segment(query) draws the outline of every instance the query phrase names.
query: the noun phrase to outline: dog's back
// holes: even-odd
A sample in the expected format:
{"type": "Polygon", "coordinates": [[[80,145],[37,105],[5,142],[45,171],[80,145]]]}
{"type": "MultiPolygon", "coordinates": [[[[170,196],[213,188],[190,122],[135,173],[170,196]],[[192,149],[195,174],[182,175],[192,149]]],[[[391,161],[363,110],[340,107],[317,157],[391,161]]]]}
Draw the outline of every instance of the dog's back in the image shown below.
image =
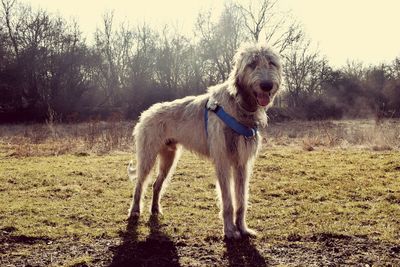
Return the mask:
{"type": "Polygon", "coordinates": [[[139,121],[134,129],[134,135],[137,152],[144,151],[147,153],[157,153],[164,146],[173,143],[182,145],[187,149],[203,155],[208,155],[205,131],[203,120],[204,107],[209,95],[205,94],[200,96],[191,96],[169,102],[157,103],[141,114],[139,121]]]}

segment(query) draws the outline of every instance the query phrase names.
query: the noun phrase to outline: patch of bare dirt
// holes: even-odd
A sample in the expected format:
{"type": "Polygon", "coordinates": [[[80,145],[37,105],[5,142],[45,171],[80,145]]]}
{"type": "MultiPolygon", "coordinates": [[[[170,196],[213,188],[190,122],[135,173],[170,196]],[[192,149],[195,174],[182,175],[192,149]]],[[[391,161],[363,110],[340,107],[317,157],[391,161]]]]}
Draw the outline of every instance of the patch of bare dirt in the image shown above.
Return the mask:
{"type": "Polygon", "coordinates": [[[150,221],[152,232],[143,240],[138,240],[134,222],[129,224],[126,231],[121,234],[121,238],[109,239],[105,238],[96,240],[89,244],[74,240],[51,240],[44,238],[21,237],[12,235],[12,229],[2,229],[0,236],[0,266],[46,266],[56,264],[64,265],[79,257],[86,259],[68,266],[189,266],[189,264],[182,264],[180,258],[185,257],[191,259],[192,265],[201,266],[272,266],[282,264],[294,266],[341,266],[345,265],[368,266],[400,266],[400,244],[395,244],[376,241],[363,237],[358,237],[327,233],[321,233],[310,236],[289,236],[286,241],[279,243],[271,243],[266,240],[255,240],[245,239],[237,241],[227,241],[220,238],[207,238],[206,242],[199,244],[176,241],[159,230],[157,220],[150,221]],[[223,248],[222,259],[215,249],[216,245],[223,248]],[[20,253],[28,249],[29,253],[20,253]]]}
{"type": "Polygon", "coordinates": [[[290,242],[274,246],[266,253],[275,256],[276,263],[285,264],[316,266],[341,266],[345,265],[368,266],[376,265],[381,266],[396,266],[400,264],[400,253],[395,252],[399,250],[399,244],[393,244],[371,240],[365,237],[356,237],[330,233],[320,233],[306,237],[299,237],[296,241],[287,240],[290,242]]]}

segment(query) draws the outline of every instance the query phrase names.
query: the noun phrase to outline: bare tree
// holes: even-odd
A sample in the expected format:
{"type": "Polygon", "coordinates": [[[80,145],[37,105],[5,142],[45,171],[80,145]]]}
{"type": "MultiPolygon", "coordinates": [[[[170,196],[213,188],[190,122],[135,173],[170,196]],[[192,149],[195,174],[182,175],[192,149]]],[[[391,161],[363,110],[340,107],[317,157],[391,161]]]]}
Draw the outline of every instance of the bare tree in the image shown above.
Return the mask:
{"type": "Polygon", "coordinates": [[[365,76],[366,69],[363,63],[359,61],[351,60],[347,60],[346,65],[342,67],[342,70],[344,74],[354,79],[360,80],[366,77],[365,76]]]}
{"type": "Polygon", "coordinates": [[[226,4],[219,19],[216,23],[211,20],[211,12],[200,13],[197,20],[196,29],[199,34],[200,32],[200,38],[199,47],[201,48],[200,55],[206,62],[205,73],[210,84],[214,84],[226,80],[232,67],[232,62],[233,56],[239,45],[245,41],[245,35],[243,31],[241,16],[235,4],[226,4]],[[214,76],[216,72],[218,75],[214,76]]]}
{"type": "Polygon", "coordinates": [[[237,6],[241,12],[244,18],[244,24],[246,28],[254,39],[255,41],[259,41],[259,37],[261,32],[265,27],[271,20],[274,14],[271,12],[276,4],[277,0],[266,0],[256,3],[253,1],[249,1],[247,6],[239,4],[237,6]]]}
{"type": "Polygon", "coordinates": [[[164,29],[158,44],[157,55],[157,64],[155,64],[156,78],[156,82],[163,88],[174,89],[178,95],[184,94],[185,87],[187,86],[188,74],[186,73],[190,67],[190,62],[188,59],[191,47],[191,45],[188,38],[175,31],[171,32],[167,26],[164,29]]]}
{"type": "Polygon", "coordinates": [[[130,86],[130,75],[131,77],[129,65],[132,58],[134,54],[134,50],[133,48],[135,40],[135,33],[130,27],[129,23],[123,21],[119,26],[118,30],[116,30],[114,39],[114,43],[113,45],[114,49],[115,71],[121,88],[126,88],[130,86]]]}
{"type": "Polygon", "coordinates": [[[17,38],[15,35],[15,29],[19,29],[19,25],[17,21],[17,23],[13,22],[13,9],[16,4],[16,0],[1,0],[2,4],[2,14],[5,21],[4,21],[8,32],[8,36],[11,41],[13,45],[15,55],[18,56],[19,52],[17,38]],[[16,24],[18,25],[13,25],[16,24]]]}
{"type": "Polygon", "coordinates": [[[385,88],[383,89],[385,97],[388,99],[388,115],[391,117],[396,116],[394,115],[400,116],[400,58],[396,58],[388,67],[388,71],[389,81],[385,84],[385,88]]]}
{"type": "Polygon", "coordinates": [[[100,56],[100,65],[98,71],[98,84],[103,91],[104,92],[104,96],[99,106],[106,105],[113,105],[117,100],[117,91],[119,86],[118,82],[118,78],[116,70],[116,64],[114,44],[115,44],[115,33],[113,29],[114,15],[114,11],[109,11],[103,15],[103,26],[101,29],[97,29],[95,35],[96,48],[97,52],[100,56]]]}
{"type": "Polygon", "coordinates": [[[2,15],[7,33],[5,37],[6,51],[13,56],[6,57],[11,61],[7,71],[11,71],[13,78],[13,82],[8,84],[7,91],[12,91],[14,108],[44,110],[50,107],[60,112],[66,112],[76,105],[77,101],[88,88],[88,61],[86,57],[88,53],[86,47],[82,42],[79,29],[76,22],[69,24],[62,18],[49,15],[46,11],[40,9],[34,10],[28,5],[21,5],[11,0],[2,0],[2,15]]]}
{"type": "Polygon", "coordinates": [[[277,0],[263,0],[253,1],[249,0],[247,4],[237,4],[236,6],[240,12],[243,18],[243,22],[248,33],[254,41],[259,42],[262,35],[263,39],[273,47],[274,47],[282,54],[291,45],[301,40],[304,35],[302,28],[297,22],[290,18],[290,14],[278,11],[277,6],[277,0]]]}
{"type": "Polygon", "coordinates": [[[327,63],[326,59],[320,57],[318,51],[312,49],[310,45],[310,41],[303,41],[303,42],[290,50],[285,57],[284,72],[285,86],[287,93],[289,107],[295,108],[303,104],[303,100],[312,96],[317,96],[322,94],[322,84],[327,78],[330,72],[330,69],[327,63]]]}
{"type": "Polygon", "coordinates": [[[392,63],[389,68],[390,68],[390,74],[393,79],[400,80],[400,57],[396,57],[398,58],[394,59],[392,63]]]}

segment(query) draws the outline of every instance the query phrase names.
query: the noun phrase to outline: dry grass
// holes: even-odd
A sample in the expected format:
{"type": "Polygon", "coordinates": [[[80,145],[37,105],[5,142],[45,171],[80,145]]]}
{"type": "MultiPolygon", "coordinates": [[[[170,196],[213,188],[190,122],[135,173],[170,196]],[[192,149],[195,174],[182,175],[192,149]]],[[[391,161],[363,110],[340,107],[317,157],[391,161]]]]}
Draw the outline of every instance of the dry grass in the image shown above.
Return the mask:
{"type": "MultiPolygon", "coordinates": [[[[115,120],[106,121],[95,121],[71,124],[59,124],[50,121],[46,124],[14,125],[0,125],[0,146],[7,151],[6,155],[15,157],[61,155],[66,154],[104,154],[114,151],[132,151],[133,147],[132,131],[134,122],[115,120]]],[[[324,148],[339,148],[344,149],[353,148],[378,151],[400,150],[400,120],[388,120],[377,122],[373,120],[350,120],[348,121],[330,121],[308,122],[293,121],[282,123],[272,123],[263,131],[264,139],[268,146],[279,147],[300,147],[307,151],[324,148]]]]}
{"type": "Polygon", "coordinates": [[[129,151],[132,147],[132,130],[134,123],[125,121],[91,121],[91,122],[68,124],[49,123],[45,124],[15,125],[6,125],[0,126],[0,145],[4,147],[4,150],[8,151],[7,155],[16,157],[37,156],[44,156],[70,154],[87,154],[91,153],[98,154],[104,154],[113,151],[129,151]]]}
{"type": "Polygon", "coordinates": [[[139,222],[129,223],[126,219],[133,186],[127,178],[126,165],[131,157],[131,153],[110,153],[106,155],[79,156],[75,155],[15,157],[0,157],[0,256],[0,266],[110,266],[188,266],[358,266],[400,266],[400,190],[400,165],[398,160],[400,152],[392,151],[379,152],[371,151],[327,149],[308,152],[292,147],[267,148],[261,152],[256,162],[250,185],[248,224],[259,233],[258,238],[249,241],[225,242],[222,237],[222,223],[220,219],[215,190],[215,175],[211,163],[185,152],[162,200],[164,215],[156,219],[150,217],[148,210],[151,198],[151,189],[146,192],[145,209],[139,222]]]}
{"type": "Polygon", "coordinates": [[[268,145],[277,146],[298,146],[307,151],[311,151],[317,148],[340,148],[344,149],[351,148],[357,148],[376,151],[396,150],[400,149],[400,120],[385,120],[378,123],[374,120],[344,120],[340,121],[328,121],[306,122],[293,121],[281,123],[274,123],[268,126],[265,132],[265,139],[268,145]]]}
{"type": "MultiPolygon", "coordinates": [[[[0,128],[0,266],[121,266],[266,266],[270,265],[293,266],[344,266],[348,265],[379,266],[400,266],[400,209],[399,120],[378,123],[367,121],[291,122],[270,125],[266,131],[266,145],[256,162],[250,188],[249,226],[258,231],[259,238],[235,243],[224,242],[221,236],[222,223],[219,218],[215,190],[215,177],[211,163],[188,153],[184,153],[163,199],[164,215],[155,221],[146,210],[140,221],[133,224],[125,220],[131,197],[132,185],[127,179],[126,164],[132,157],[132,123],[119,121],[60,124],[49,122],[45,125],[5,125],[0,128]]],[[[150,200],[149,190],[146,196],[146,208],[150,200]]]]}

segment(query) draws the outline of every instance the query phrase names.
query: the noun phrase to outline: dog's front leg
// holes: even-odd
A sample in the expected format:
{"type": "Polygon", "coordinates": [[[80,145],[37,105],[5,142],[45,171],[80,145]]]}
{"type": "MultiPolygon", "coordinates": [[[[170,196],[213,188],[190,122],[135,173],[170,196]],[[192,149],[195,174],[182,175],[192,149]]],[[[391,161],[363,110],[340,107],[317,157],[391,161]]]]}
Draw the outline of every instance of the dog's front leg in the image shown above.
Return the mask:
{"type": "Polygon", "coordinates": [[[235,189],[236,211],[236,217],[235,224],[240,232],[243,236],[255,236],[256,232],[248,228],[247,227],[245,219],[247,209],[248,191],[248,182],[252,168],[251,162],[246,164],[237,166],[234,167],[234,185],[235,189]]]}
{"type": "Polygon", "coordinates": [[[240,233],[237,229],[234,223],[233,210],[232,196],[231,191],[231,169],[230,165],[225,162],[219,162],[215,162],[218,181],[219,186],[221,195],[222,209],[222,215],[224,223],[224,233],[227,239],[232,239],[232,238],[236,239],[240,238],[240,233]]]}

